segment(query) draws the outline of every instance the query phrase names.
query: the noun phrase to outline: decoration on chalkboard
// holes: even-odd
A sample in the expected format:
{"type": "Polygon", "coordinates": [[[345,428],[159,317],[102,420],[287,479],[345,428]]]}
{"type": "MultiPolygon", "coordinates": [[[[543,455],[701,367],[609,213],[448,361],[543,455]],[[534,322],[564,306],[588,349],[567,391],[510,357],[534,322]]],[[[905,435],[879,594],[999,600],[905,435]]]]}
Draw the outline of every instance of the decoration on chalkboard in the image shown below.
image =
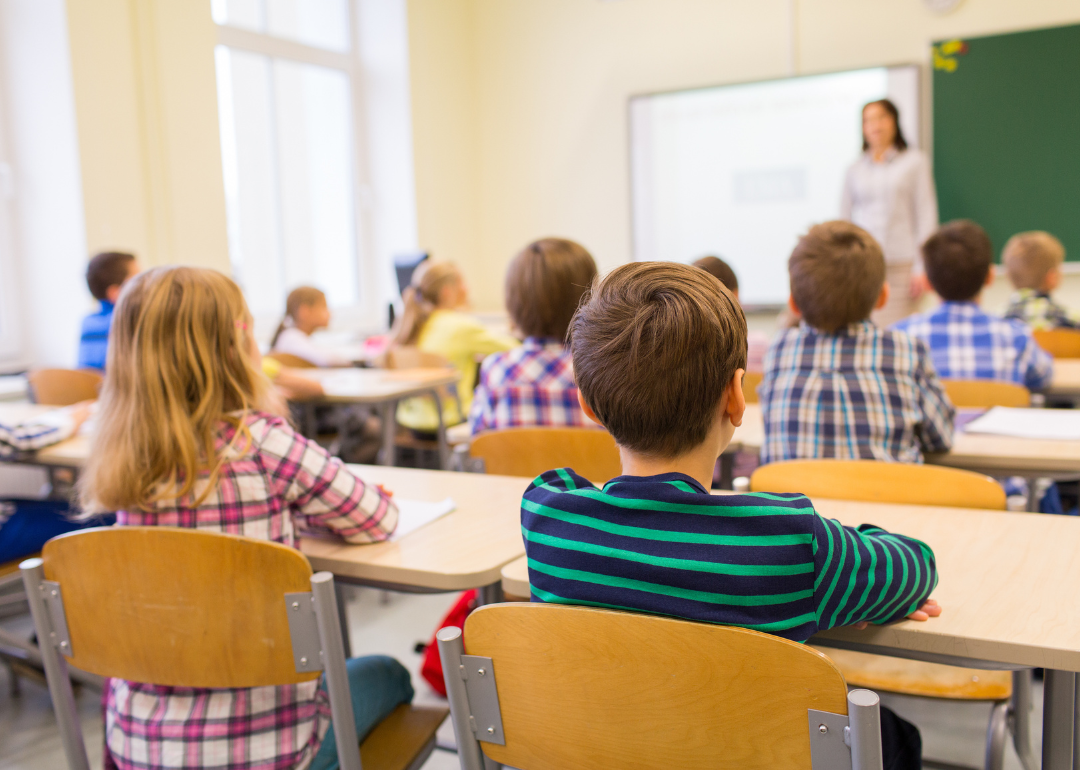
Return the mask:
{"type": "Polygon", "coordinates": [[[958,61],[955,57],[966,55],[969,49],[968,44],[962,40],[954,39],[932,46],[932,56],[934,69],[950,72],[955,72],[958,66],[958,61]]]}

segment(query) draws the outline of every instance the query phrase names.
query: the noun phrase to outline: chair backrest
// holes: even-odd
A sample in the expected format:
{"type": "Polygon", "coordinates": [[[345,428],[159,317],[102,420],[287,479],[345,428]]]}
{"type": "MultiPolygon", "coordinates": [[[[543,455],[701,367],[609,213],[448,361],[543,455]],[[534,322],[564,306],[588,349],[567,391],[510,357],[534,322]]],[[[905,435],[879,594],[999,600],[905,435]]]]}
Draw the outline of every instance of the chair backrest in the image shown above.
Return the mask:
{"type": "Polygon", "coordinates": [[[707,768],[811,768],[808,708],[847,715],[847,690],[841,673],[826,656],[805,645],[750,630],[640,614],[552,604],[524,603],[485,606],[470,614],[463,633],[469,655],[491,658],[506,745],[481,743],[484,753],[497,762],[523,770],[596,770],[613,767],[702,769],[707,768]]]}
{"type": "Polygon", "coordinates": [[[1012,382],[988,380],[973,380],[945,379],[943,384],[947,394],[954,405],[961,408],[988,408],[996,406],[1011,407],[1029,407],[1031,403],[1031,393],[1026,387],[1012,382]]]}
{"type": "Polygon", "coordinates": [[[378,361],[379,366],[389,369],[418,369],[447,368],[453,365],[443,356],[423,350],[415,346],[393,346],[378,361]]]}
{"type": "Polygon", "coordinates": [[[597,428],[571,427],[527,427],[484,432],[472,438],[469,449],[471,457],[484,459],[486,473],[534,478],[544,472],[556,468],[569,467],[582,476],[594,482],[605,482],[621,474],[621,462],[619,452],[613,438],[607,431],[597,428]]]}
{"type": "Polygon", "coordinates": [[[759,398],[757,388],[761,383],[763,379],[763,374],[759,372],[745,372],[743,380],[743,390],[746,403],[759,403],[759,398]]]}
{"type": "Polygon", "coordinates": [[[301,357],[293,354],[282,352],[269,352],[265,357],[276,361],[285,367],[301,369],[316,368],[316,364],[301,357]]]}
{"type": "Polygon", "coordinates": [[[1038,345],[1056,358],[1080,358],[1080,330],[1068,329],[1055,329],[1051,330],[1034,330],[1034,337],[1038,345]]]}
{"type": "Polygon", "coordinates": [[[96,674],[161,685],[219,688],[249,687],[303,682],[318,678],[319,672],[297,673],[294,661],[284,594],[311,592],[311,566],[299,551],[279,544],[224,534],[155,526],[96,528],[68,534],[48,541],[42,552],[45,579],[59,583],[71,645],[67,658],[72,665],[96,674]]]}
{"type": "Polygon", "coordinates": [[[33,401],[39,404],[57,406],[66,406],[84,401],[97,399],[103,378],[100,373],[87,370],[55,369],[41,369],[30,372],[27,377],[30,387],[30,393],[33,401]]]}
{"type": "Polygon", "coordinates": [[[761,466],[751,475],[750,491],[780,493],[797,492],[808,496],[873,502],[1005,510],[1006,496],[1003,487],[988,476],[968,471],[937,466],[897,463],[869,460],[846,460],[823,459],[784,461],[761,466]]]}

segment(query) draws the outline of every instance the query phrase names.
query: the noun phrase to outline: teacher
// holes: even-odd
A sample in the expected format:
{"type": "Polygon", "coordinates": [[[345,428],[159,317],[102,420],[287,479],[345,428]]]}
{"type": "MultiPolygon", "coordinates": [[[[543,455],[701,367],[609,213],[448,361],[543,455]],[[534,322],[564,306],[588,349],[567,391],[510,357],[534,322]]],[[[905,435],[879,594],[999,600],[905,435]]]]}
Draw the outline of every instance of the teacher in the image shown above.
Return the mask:
{"type": "Polygon", "coordinates": [[[919,298],[929,289],[921,263],[920,249],[922,244],[938,227],[938,210],[934,184],[927,156],[917,149],[909,148],[900,126],[898,109],[889,99],[883,99],[866,104],[862,111],[863,153],[847,170],[843,192],[840,217],[865,229],[881,244],[887,264],[888,302],[872,319],[880,326],[886,326],[917,311],[919,298]]]}

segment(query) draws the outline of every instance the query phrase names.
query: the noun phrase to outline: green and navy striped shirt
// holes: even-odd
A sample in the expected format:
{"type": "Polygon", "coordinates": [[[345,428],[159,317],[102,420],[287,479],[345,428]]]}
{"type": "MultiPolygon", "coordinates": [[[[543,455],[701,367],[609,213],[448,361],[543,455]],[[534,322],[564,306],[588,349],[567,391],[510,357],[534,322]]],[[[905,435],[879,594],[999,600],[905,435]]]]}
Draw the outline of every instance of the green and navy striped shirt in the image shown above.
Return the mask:
{"type": "Polygon", "coordinates": [[[600,489],[568,468],[543,473],[525,490],[521,514],[533,600],[633,610],[749,628],[803,642],[820,630],[867,620],[878,624],[900,619],[914,611],[929,596],[937,581],[933,552],[925,543],[864,524],[855,530],[818,514],[807,497],[797,494],[711,495],[693,478],[677,472],[648,477],[619,476],[600,489]]]}

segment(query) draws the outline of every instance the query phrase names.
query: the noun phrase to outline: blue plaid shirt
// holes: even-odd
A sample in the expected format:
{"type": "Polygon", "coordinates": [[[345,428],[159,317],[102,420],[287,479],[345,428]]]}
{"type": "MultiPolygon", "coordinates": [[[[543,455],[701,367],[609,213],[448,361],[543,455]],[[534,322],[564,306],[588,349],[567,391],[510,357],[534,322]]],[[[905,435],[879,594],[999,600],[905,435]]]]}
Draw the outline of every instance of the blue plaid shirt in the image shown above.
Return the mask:
{"type": "Polygon", "coordinates": [[[114,309],[114,305],[102,299],[100,310],[85,317],[82,324],[80,342],[78,352],[78,368],[105,370],[108,340],[114,309]]]}
{"type": "Polygon", "coordinates": [[[1006,381],[1023,385],[1032,391],[1046,387],[1051,381],[1053,358],[1037,345],[1029,328],[1021,321],[989,315],[973,302],[945,302],[935,311],[911,316],[893,325],[893,329],[906,333],[926,343],[930,350],[934,366],[939,376],[946,379],[969,379],[1006,381]]]}
{"type": "Polygon", "coordinates": [[[795,459],[830,458],[922,462],[924,452],[943,452],[951,448],[955,411],[935,373],[925,344],[905,335],[877,328],[871,321],[862,321],[833,334],[817,331],[804,322],[779,334],[766,355],[763,380],[758,390],[764,421],[765,436],[761,454],[761,463],[795,459]]]}

